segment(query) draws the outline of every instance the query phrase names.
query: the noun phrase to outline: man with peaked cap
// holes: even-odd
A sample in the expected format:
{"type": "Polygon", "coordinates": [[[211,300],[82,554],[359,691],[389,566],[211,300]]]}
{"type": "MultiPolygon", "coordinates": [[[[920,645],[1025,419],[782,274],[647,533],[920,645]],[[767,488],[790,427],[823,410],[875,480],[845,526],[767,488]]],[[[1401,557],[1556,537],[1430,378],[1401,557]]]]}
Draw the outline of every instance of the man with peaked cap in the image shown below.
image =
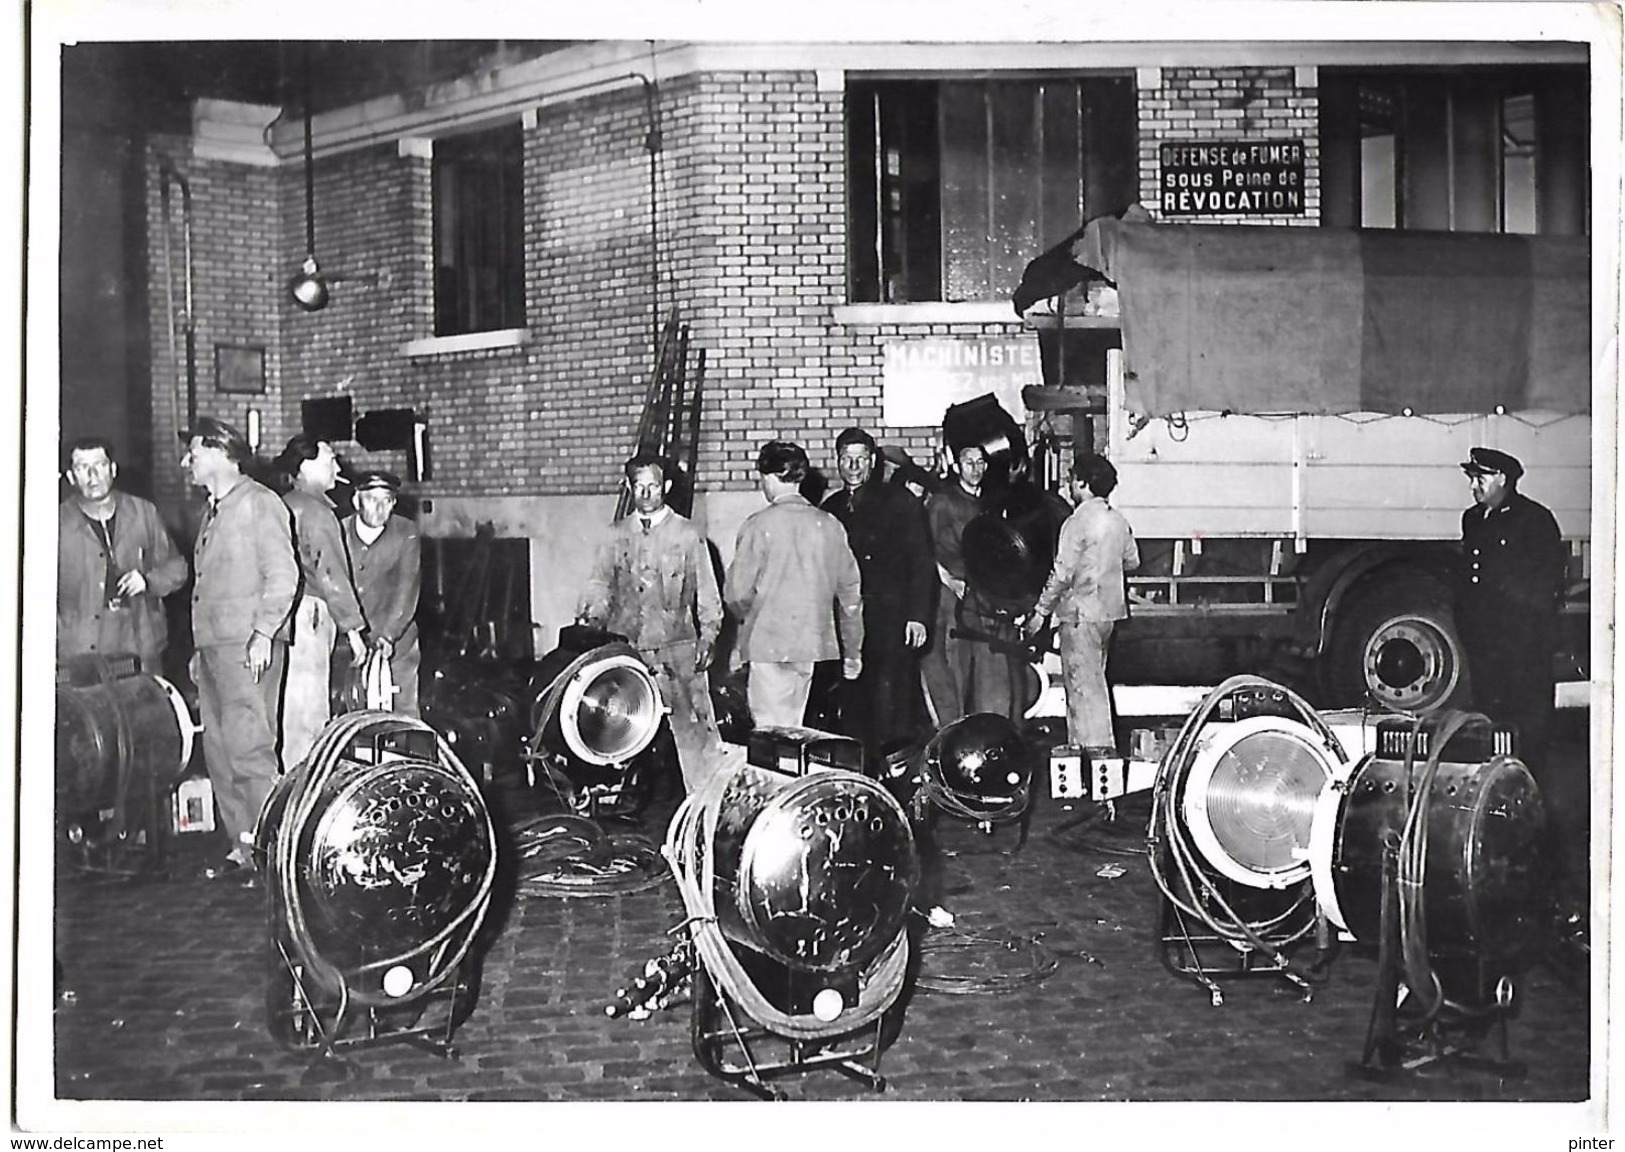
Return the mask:
{"type": "Polygon", "coordinates": [[[421,657],[415,618],[421,591],[421,545],[417,526],[412,520],[394,514],[402,481],[388,471],[365,471],[353,479],[355,512],[343,520],[343,536],[349,555],[354,582],[369,629],[371,646],[385,656],[396,691],[391,710],[414,717],[419,715],[418,686],[421,657]]]}
{"type": "Polygon", "coordinates": [[[254,454],[239,431],[219,420],[203,416],[179,435],[188,446],[180,462],[189,482],[207,490],[210,502],[194,542],[194,584],[191,607],[194,647],[191,672],[198,689],[206,764],[229,847],[225,863],[208,871],[211,876],[239,874],[252,884],[252,837],[261,810],[279,774],[278,725],[292,612],[301,581],[289,509],[277,495],[243,472],[254,454]]]}
{"type": "Polygon", "coordinates": [[[1493,719],[1518,725],[1524,759],[1537,758],[1544,743],[1554,707],[1553,658],[1558,636],[1558,616],[1565,582],[1566,554],[1556,520],[1547,508],[1517,491],[1524,468],[1514,456],[1492,448],[1474,447],[1461,467],[1468,477],[1475,503],[1462,514],[1462,564],[1456,602],[1456,621],[1466,648],[1475,705],[1493,719]]]}

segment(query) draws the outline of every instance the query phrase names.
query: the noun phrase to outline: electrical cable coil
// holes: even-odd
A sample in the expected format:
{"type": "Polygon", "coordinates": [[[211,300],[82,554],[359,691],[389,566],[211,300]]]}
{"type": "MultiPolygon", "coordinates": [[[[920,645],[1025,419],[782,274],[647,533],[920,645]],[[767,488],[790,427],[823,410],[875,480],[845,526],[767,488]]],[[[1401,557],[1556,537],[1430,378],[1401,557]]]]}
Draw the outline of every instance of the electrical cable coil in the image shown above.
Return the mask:
{"type": "Polygon", "coordinates": [[[668,871],[665,859],[655,846],[639,835],[607,833],[597,822],[570,813],[535,817],[513,829],[514,851],[518,864],[517,893],[522,896],[574,898],[632,894],[657,887],[665,883],[668,871]]]}

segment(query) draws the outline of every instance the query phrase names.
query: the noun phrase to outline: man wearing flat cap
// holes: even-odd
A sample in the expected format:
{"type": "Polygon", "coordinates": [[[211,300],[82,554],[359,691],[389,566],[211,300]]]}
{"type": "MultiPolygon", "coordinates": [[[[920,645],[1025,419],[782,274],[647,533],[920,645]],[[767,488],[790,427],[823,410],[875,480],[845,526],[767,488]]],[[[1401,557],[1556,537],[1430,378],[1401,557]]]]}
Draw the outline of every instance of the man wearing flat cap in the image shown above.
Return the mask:
{"type": "Polygon", "coordinates": [[[1456,604],[1457,623],[1466,647],[1475,705],[1493,719],[1518,725],[1525,758],[1536,755],[1544,742],[1554,706],[1553,658],[1558,634],[1558,615],[1564,586],[1566,554],[1553,513],[1517,490],[1524,469],[1515,457],[1498,449],[1475,447],[1461,467],[1468,476],[1475,504],[1462,513],[1462,564],[1456,604]]]}
{"type": "Polygon", "coordinates": [[[418,687],[421,657],[415,617],[421,590],[421,542],[415,522],[394,514],[402,481],[388,471],[366,471],[353,478],[355,512],[344,519],[342,527],[356,589],[369,628],[371,645],[387,659],[395,693],[391,710],[414,717],[419,716],[418,687]]]}
{"type": "Polygon", "coordinates": [[[199,692],[205,760],[229,846],[226,863],[209,871],[210,876],[241,874],[252,882],[252,837],[260,812],[279,774],[278,727],[291,616],[301,580],[289,510],[280,497],[242,471],[253,453],[240,431],[218,420],[204,416],[179,435],[189,445],[180,462],[189,482],[206,490],[210,501],[195,540],[191,615],[195,650],[191,671],[199,692]]]}

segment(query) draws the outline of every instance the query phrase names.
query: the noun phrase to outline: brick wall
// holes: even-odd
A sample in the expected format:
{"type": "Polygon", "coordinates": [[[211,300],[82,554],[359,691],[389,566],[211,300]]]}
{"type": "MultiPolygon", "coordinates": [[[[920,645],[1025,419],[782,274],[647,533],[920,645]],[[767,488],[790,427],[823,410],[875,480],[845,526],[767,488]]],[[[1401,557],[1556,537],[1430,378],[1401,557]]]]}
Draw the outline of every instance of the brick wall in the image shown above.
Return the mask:
{"type": "Polygon", "coordinates": [[[1302,140],[1305,145],[1305,211],[1300,215],[1202,217],[1201,222],[1315,226],[1319,224],[1320,194],[1318,131],[1319,100],[1317,87],[1298,87],[1296,68],[1218,67],[1212,68],[1169,68],[1142,70],[1139,86],[1139,159],[1141,203],[1157,216],[1161,206],[1161,170],[1158,145],[1167,140],[1222,140],[1235,141],[1302,140]]]}
{"type": "MultiPolygon", "coordinates": [[[[329,306],[317,313],[304,312],[293,303],[285,287],[305,256],[304,175],[302,161],[284,167],[278,191],[280,239],[274,283],[282,340],[282,387],[264,438],[264,450],[273,454],[301,427],[301,400],[350,394],[357,415],[371,408],[420,405],[429,399],[397,352],[401,344],[417,334],[432,296],[428,229],[411,225],[419,209],[427,210],[427,162],[401,157],[393,145],[318,160],[314,168],[315,252],[331,292],[329,306]]],[[[368,454],[352,443],[340,449],[358,467],[403,468],[403,453],[368,454]]]]}
{"type": "MultiPolygon", "coordinates": [[[[814,72],[719,72],[673,78],[659,92],[663,148],[658,156],[658,258],[652,241],[647,115],[642,92],[632,87],[540,109],[525,134],[527,342],[519,347],[408,357],[401,345],[433,334],[430,161],[390,144],[322,158],[316,164],[317,254],[332,283],[332,303],[321,313],[303,314],[286,297],[285,284],[304,256],[303,171],[299,162],[268,169],[192,158],[177,161],[193,186],[199,409],[241,422],[251,398],[214,393],[214,343],[264,343],[268,349],[263,444],[272,453],[298,427],[301,398],[350,394],[357,412],[404,405],[428,411],[435,472],[422,491],[433,496],[546,496],[609,491],[632,441],[650,367],[655,319],[676,303],[708,357],[698,482],[702,490],[748,490],[757,446],[771,437],[796,439],[828,470],[839,430],[860,423],[926,462],[936,429],[881,430],[881,342],[898,336],[1019,335],[1016,323],[846,325],[833,319],[846,294],[843,93],[820,89],[814,72]],[[657,310],[651,282],[657,257],[661,287],[657,310]]],[[[1306,214],[1278,222],[1315,224],[1320,206],[1315,90],[1298,88],[1292,68],[1169,68],[1142,72],[1140,164],[1143,201],[1158,209],[1158,142],[1167,139],[1304,139],[1306,146],[1306,214]]],[[[174,423],[162,398],[178,367],[168,354],[160,244],[152,250],[156,440],[173,444],[174,423]]],[[[356,465],[405,468],[403,452],[367,453],[352,443],[343,452],[356,465]]],[[[160,491],[179,492],[179,474],[159,468],[160,491]]],[[[156,164],[148,214],[160,236],[156,164]]]]}
{"type": "Polygon", "coordinates": [[[147,214],[153,393],[154,493],[159,502],[172,509],[183,501],[186,487],[177,463],[181,450],[176,434],[187,415],[185,338],[187,255],[183,184],[191,193],[191,272],[197,413],[222,418],[244,430],[249,406],[273,411],[281,396],[278,285],[271,279],[282,235],[277,188],[286,175],[279,170],[188,158],[184,140],[158,139],[149,148],[147,214]],[[261,396],[220,393],[216,388],[215,345],[256,345],[266,348],[266,393],[261,396]],[[168,180],[169,209],[166,223],[160,164],[167,159],[181,180],[168,180]]]}
{"type": "Polygon", "coordinates": [[[833,477],[834,438],[848,425],[868,426],[882,443],[902,445],[922,464],[931,458],[936,429],[882,429],[880,340],[897,335],[1005,333],[1010,325],[847,325],[834,322],[834,310],[846,302],[844,93],[819,90],[814,73],[799,73],[716,73],[675,82],[665,91],[673,218],[685,222],[672,241],[676,295],[693,314],[695,339],[707,349],[707,402],[699,474],[704,487],[746,489],[753,485],[755,452],[767,439],[784,438],[803,443],[815,464],[833,477]]]}

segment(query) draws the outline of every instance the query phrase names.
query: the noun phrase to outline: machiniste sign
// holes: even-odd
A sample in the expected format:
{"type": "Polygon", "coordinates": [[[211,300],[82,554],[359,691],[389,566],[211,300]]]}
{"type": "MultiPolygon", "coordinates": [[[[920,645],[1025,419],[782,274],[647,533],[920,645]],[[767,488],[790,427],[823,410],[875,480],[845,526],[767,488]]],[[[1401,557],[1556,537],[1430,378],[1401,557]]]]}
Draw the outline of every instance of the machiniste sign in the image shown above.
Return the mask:
{"type": "Polygon", "coordinates": [[[939,426],[948,406],[991,392],[1018,422],[1026,416],[1021,397],[1022,388],[1043,383],[1038,341],[1030,334],[1008,337],[983,336],[890,338],[882,341],[883,424],[894,429],[939,426]]]}

